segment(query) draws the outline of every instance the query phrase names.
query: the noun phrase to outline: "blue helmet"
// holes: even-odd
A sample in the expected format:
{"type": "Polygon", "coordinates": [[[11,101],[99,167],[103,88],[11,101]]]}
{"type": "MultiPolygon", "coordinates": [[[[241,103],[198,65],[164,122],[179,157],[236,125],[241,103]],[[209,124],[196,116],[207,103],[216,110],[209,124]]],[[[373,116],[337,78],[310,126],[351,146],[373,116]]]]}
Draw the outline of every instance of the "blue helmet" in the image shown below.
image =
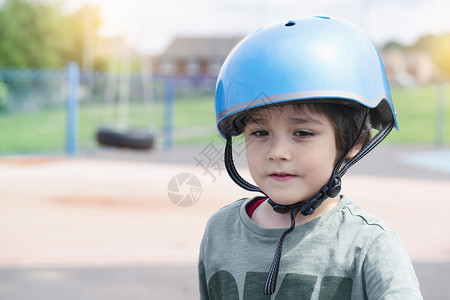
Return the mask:
{"type": "Polygon", "coordinates": [[[235,135],[240,133],[236,122],[238,118],[252,111],[274,105],[290,102],[308,102],[317,101],[347,104],[358,103],[370,108],[371,121],[374,128],[380,129],[386,124],[394,122],[394,126],[398,129],[396,116],[383,64],[376,48],[371,41],[360,29],[349,23],[326,17],[309,17],[265,27],[254,32],[241,41],[231,52],[225,61],[218,76],[215,98],[217,126],[221,134],[235,135]]]}

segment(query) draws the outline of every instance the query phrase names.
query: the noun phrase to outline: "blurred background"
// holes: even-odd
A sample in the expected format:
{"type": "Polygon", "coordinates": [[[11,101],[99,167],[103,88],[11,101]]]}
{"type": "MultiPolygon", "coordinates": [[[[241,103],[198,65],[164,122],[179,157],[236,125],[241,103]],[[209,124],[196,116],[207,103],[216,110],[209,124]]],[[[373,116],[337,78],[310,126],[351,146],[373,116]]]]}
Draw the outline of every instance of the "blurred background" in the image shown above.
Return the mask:
{"type": "Polygon", "coordinates": [[[95,138],[100,127],[121,131],[133,128],[141,129],[155,137],[155,147],[172,147],[207,143],[217,138],[213,109],[213,96],[216,77],[222,63],[231,49],[246,35],[262,26],[296,17],[321,14],[343,18],[361,27],[373,40],[381,53],[390,82],[402,130],[388,138],[390,143],[441,144],[450,143],[450,122],[445,122],[450,113],[448,81],[450,77],[450,22],[445,14],[450,10],[450,4],[442,0],[420,1],[388,0],[368,1],[350,0],[337,2],[333,1],[285,1],[281,4],[270,1],[195,1],[188,5],[182,1],[126,1],[74,0],[44,1],[2,0],[0,8],[0,142],[0,154],[49,152],[65,153],[69,142],[70,151],[85,152],[98,151],[98,145],[95,138]],[[67,116],[69,91],[74,84],[76,98],[75,117],[67,116]],[[76,82],[68,80],[68,64],[75,61],[79,72],[76,82]],[[74,122],[71,134],[67,132],[67,121],[74,122]]]}
{"type": "MultiPolygon", "coordinates": [[[[202,199],[186,218],[186,209],[172,204],[167,196],[169,180],[182,171],[201,177],[204,194],[217,189],[216,179],[226,187],[226,176],[218,159],[223,143],[215,128],[214,93],[216,77],[226,56],[243,37],[263,26],[304,16],[323,15],[345,19],[362,28],[375,43],[384,62],[401,129],[388,136],[381,157],[390,157],[393,164],[403,162],[401,175],[384,170],[378,176],[395,176],[399,178],[426,177],[431,186],[437,181],[440,189],[450,178],[450,2],[445,0],[343,0],[339,1],[203,0],[182,1],[106,0],[0,0],[0,174],[0,204],[3,210],[0,223],[0,299],[26,299],[26,292],[19,287],[27,283],[46,300],[57,294],[59,299],[85,299],[96,287],[126,286],[114,295],[119,299],[166,299],[172,291],[171,299],[196,299],[195,258],[204,223],[214,210],[230,201],[228,197],[214,203],[202,199]],[[142,227],[168,223],[157,214],[171,212],[193,226],[195,234],[168,227],[163,235],[142,227]],[[152,238],[128,240],[137,227],[152,238]],[[80,225],[94,218],[105,224],[88,226],[79,232],[80,225]],[[89,268],[99,265],[125,265],[127,269],[89,268]],[[187,279],[175,293],[170,282],[187,279]],[[167,245],[151,255],[155,241],[167,245]],[[122,279],[107,277],[116,272],[124,274],[122,279]],[[45,225],[30,220],[37,217],[47,220],[45,225]],[[119,247],[120,251],[104,256],[112,247],[119,247]],[[66,243],[67,232],[72,233],[73,243],[66,243]],[[74,264],[84,266],[76,269],[60,269],[74,264]],[[149,269],[132,269],[137,265],[151,265],[149,269]],[[184,236],[179,244],[172,240],[180,237],[180,231],[184,236]],[[403,156],[393,157],[394,150],[402,152],[403,156]],[[81,283],[77,281],[90,276],[91,280],[81,283]],[[100,236],[107,236],[108,240],[102,244],[100,236]],[[36,236],[52,238],[37,241],[36,236]],[[79,283],[70,285],[68,277],[79,283]],[[179,248],[187,258],[179,257],[179,248]],[[77,295],[72,289],[86,292],[77,295]],[[165,268],[168,262],[174,269],[165,268]],[[116,231],[112,237],[108,229],[116,231]]],[[[448,233],[438,239],[446,251],[440,258],[449,259],[448,233]]],[[[96,299],[115,299],[100,288],[96,299]]],[[[442,287],[439,294],[427,299],[443,299],[448,296],[442,287]]],[[[362,173],[382,167],[368,164],[362,173]]],[[[224,188],[224,194],[238,192],[237,188],[224,188]]]]}

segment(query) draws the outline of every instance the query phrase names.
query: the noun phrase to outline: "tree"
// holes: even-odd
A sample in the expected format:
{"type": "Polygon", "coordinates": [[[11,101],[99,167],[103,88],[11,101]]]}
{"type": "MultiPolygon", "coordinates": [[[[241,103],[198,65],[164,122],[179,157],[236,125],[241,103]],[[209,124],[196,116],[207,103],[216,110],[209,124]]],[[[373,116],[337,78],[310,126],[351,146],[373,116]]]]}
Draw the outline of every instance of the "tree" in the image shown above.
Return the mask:
{"type": "Polygon", "coordinates": [[[75,60],[80,63],[81,66],[91,65],[95,68],[97,65],[97,61],[102,60],[102,58],[98,57],[94,50],[100,42],[97,32],[101,23],[98,9],[88,6],[84,6],[74,13],[74,14],[67,17],[68,30],[71,34],[70,36],[72,45],[68,51],[63,55],[66,57],[66,61],[75,60]]]}
{"type": "Polygon", "coordinates": [[[450,77],[450,34],[444,34],[436,39],[433,44],[431,50],[432,59],[442,72],[445,77],[450,77]]]}
{"type": "Polygon", "coordinates": [[[390,41],[383,46],[383,50],[398,49],[403,51],[408,48],[406,46],[402,44],[397,41],[390,41]]]}
{"type": "Polygon", "coordinates": [[[46,3],[30,0],[6,0],[4,4],[0,9],[0,66],[4,67],[41,68],[63,68],[70,60],[75,60],[82,64],[82,56],[86,40],[83,35],[88,31],[93,41],[98,39],[97,30],[100,23],[98,11],[92,8],[84,7],[73,15],[67,16],[63,14],[60,6],[55,3],[46,3]],[[91,26],[83,31],[84,17],[88,12],[91,17],[91,26]]]}
{"type": "Polygon", "coordinates": [[[427,35],[420,38],[413,47],[415,49],[422,49],[428,52],[437,68],[441,71],[441,75],[445,77],[450,77],[450,34],[444,34],[439,36],[431,35],[427,35]]]}
{"type": "Polygon", "coordinates": [[[414,45],[410,46],[405,46],[395,41],[392,41],[386,44],[383,48],[383,50],[394,49],[392,48],[398,49],[405,52],[416,50],[425,51],[430,57],[435,67],[439,70],[442,77],[450,78],[450,34],[444,34],[439,36],[428,34],[430,35],[425,35],[419,38],[414,45]]]}

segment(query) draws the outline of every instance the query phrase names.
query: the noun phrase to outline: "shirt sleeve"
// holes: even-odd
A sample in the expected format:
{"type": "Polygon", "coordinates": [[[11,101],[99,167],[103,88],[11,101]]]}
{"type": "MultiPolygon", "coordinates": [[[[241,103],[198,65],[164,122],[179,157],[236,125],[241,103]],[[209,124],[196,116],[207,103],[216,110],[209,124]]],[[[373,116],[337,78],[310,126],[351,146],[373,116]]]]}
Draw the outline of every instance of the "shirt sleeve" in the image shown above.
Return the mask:
{"type": "Polygon", "coordinates": [[[366,289],[367,299],[386,300],[403,299],[423,299],[416,276],[409,257],[405,249],[397,235],[393,232],[384,232],[373,242],[368,251],[363,264],[363,273],[366,289]]]}

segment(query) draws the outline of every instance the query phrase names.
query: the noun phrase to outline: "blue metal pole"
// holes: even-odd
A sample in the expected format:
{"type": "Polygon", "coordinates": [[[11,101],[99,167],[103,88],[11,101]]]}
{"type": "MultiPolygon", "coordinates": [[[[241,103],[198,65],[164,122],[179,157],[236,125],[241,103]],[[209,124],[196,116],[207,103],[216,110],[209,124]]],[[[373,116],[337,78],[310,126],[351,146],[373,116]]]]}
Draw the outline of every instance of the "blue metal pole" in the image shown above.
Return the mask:
{"type": "Polygon", "coordinates": [[[445,126],[445,85],[442,83],[436,87],[436,107],[435,130],[435,145],[440,146],[444,145],[445,134],[444,130],[445,126]]]}
{"type": "Polygon", "coordinates": [[[165,93],[164,116],[164,150],[170,150],[173,145],[173,115],[174,109],[175,87],[175,78],[167,78],[164,83],[165,89],[165,93]]]}
{"type": "Polygon", "coordinates": [[[78,127],[78,93],[77,93],[80,81],[80,70],[78,64],[75,62],[70,62],[67,68],[67,84],[68,88],[67,97],[67,120],[66,143],[66,151],[68,155],[72,155],[76,154],[77,149],[78,127]]]}

